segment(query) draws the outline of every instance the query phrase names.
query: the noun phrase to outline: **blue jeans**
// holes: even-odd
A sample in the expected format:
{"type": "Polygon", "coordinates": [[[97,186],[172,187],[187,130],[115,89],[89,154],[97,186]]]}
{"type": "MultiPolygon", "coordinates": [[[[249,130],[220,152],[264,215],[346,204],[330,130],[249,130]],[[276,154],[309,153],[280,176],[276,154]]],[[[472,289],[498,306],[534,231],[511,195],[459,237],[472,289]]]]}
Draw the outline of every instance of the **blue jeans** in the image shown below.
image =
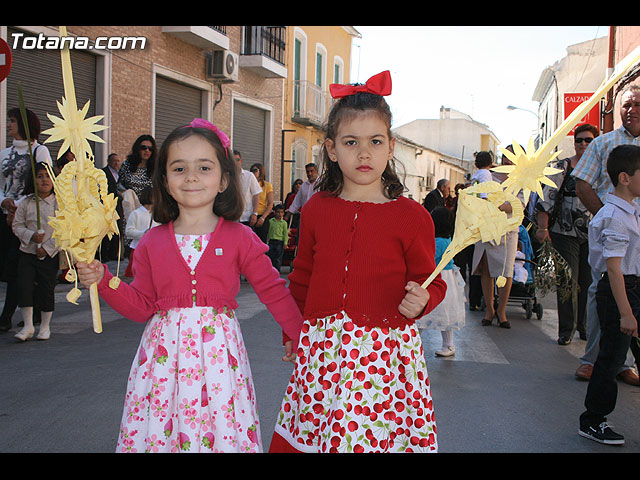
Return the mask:
{"type": "MultiPolygon", "coordinates": [[[[617,397],[617,387],[616,376],[625,361],[628,350],[631,349],[636,359],[640,358],[640,346],[637,338],[625,334],[620,331],[620,314],[612,292],[608,278],[606,274],[598,283],[596,294],[597,310],[601,329],[599,351],[587,390],[585,401],[586,410],[580,417],[580,425],[584,427],[591,425],[600,425],[615,408],[617,397]]],[[[640,315],[640,277],[630,276],[625,276],[624,280],[628,299],[634,315],[638,319],[640,315]]]]}

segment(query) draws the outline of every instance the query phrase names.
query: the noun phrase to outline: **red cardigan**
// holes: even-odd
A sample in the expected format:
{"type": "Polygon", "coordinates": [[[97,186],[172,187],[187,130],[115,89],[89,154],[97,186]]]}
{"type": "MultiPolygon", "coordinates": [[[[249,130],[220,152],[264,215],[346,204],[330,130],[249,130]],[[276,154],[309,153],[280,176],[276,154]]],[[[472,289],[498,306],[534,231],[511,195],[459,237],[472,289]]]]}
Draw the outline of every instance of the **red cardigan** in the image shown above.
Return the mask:
{"type": "MultiPolygon", "coordinates": [[[[397,328],[415,321],[399,314],[398,307],[405,295],[405,284],[411,280],[422,284],[435,268],[435,249],[434,226],[430,215],[419,203],[403,197],[381,204],[346,201],[321,192],[314,195],[302,209],[298,250],[289,279],[291,292],[305,319],[322,317],[344,311],[359,325],[397,328]]],[[[446,285],[439,275],[427,288],[431,298],[422,314],[427,314],[441,302],[446,292],[446,285]]]]}
{"type": "Polygon", "coordinates": [[[246,277],[259,298],[290,338],[297,344],[302,323],[302,318],[284,280],[272,266],[266,252],[268,248],[251,229],[237,222],[226,221],[221,217],[195,270],[191,270],[180,253],[176,241],[172,222],[152,228],[142,237],[136,249],[133,280],[130,285],[122,281],[116,290],[111,289],[108,284],[112,276],[105,265],[105,274],[98,286],[98,293],[112,308],[125,317],[137,322],[145,322],[157,311],[180,307],[192,307],[194,294],[197,306],[208,306],[220,309],[225,306],[235,309],[238,305],[235,299],[239,291],[241,273],[246,277]]]}

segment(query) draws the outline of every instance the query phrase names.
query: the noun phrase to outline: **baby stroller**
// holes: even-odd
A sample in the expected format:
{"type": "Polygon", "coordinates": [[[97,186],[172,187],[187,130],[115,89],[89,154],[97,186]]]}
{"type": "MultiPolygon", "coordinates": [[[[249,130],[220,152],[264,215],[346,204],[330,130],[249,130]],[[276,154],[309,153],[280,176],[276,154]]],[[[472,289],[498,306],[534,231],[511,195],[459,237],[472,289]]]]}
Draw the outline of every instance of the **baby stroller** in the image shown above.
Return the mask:
{"type": "Polygon", "coordinates": [[[520,225],[518,235],[524,255],[524,259],[519,260],[524,262],[524,267],[528,273],[526,282],[524,283],[514,281],[507,304],[512,303],[521,304],[526,313],[526,318],[529,320],[534,312],[538,320],[541,320],[543,315],[543,306],[537,301],[535,288],[533,284],[535,269],[534,253],[529,235],[527,230],[524,226],[520,225]]]}
{"type": "MultiPolygon", "coordinates": [[[[533,282],[534,278],[536,264],[534,260],[534,254],[530,237],[526,228],[522,225],[519,226],[518,238],[521,245],[521,250],[524,254],[524,258],[518,259],[515,261],[522,261],[528,274],[525,283],[518,282],[514,279],[507,304],[520,304],[525,311],[527,320],[535,313],[538,320],[541,320],[543,315],[543,307],[537,300],[535,287],[533,282]]],[[[496,287],[494,298],[494,308],[498,307],[498,294],[496,287]]]]}

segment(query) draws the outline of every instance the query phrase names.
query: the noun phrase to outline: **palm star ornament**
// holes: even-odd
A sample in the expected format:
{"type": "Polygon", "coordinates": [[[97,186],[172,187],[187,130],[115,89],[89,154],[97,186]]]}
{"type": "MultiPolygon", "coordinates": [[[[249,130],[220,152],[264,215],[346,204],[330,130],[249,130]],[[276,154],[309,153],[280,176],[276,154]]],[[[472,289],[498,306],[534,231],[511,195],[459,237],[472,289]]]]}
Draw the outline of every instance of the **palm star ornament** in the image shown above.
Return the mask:
{"type": "MultiPolygon", "coordinates": [[[[495,172],[507,174],[507,178],[503,183],[487,182],[459,190],[458,211],[456,216],[455,233],[436,268],[421,287],[426,288],[437,276],[451,259],[466,247],[480,240],[498,243],[509,231],[517,231],[523,218],[522,204],[516,197],[522,190],[525,206],[532,191],[543,197],[542,184],[556,187],[555,183],[547,177],[560,171],[547,165],[562,152],[553,152],[561,141],[629,70],[640,61],[640,54],[626,58],[620,65],[602,84],[593,95],[574,110],[545,142],[536,151],[532,137],[525,151],[518,143],[513,142],[513,152],[502,148],[503,153],[514,165],[504,165],[492,168],[495,172]],[[509,201],[513,208],[513,212],[510,217],[504,212],[498,210],[498,206],[505,201],[509,201]],[[487,197],[480,200],[480,196],[487,197]]],[[[501,275],[496,282],[498,286],[504,285],[506,279],[501,275]]]]}
{"type": "Polygon", "coordinates": [[[521,190],[523,194],[524,205],[528,202],[531,191],[535,192],[543,199],[543,192],[541,184],[545,184],[554,187],[558,186],[546,176],[561,172],[558,168],[549,167],[548,164],[559,155],[562,151],[557,151],[551,155],[544,155],[541,150],[536,151],[534,145],[533,138],[530,138],[526,151],[518,144],[514,142],[512,147],[514,152],[501,147],[502,152],[514,165],[504,165],[490,169],[499,173],[504,173],[508,174],[507,179],[501,184],[505,191],[517,195],[521,190]]]}
{"type": "MultiPolygon", "coordinates": [[[[53,236],[57,245],[69,259],[70,271],[67,278],[76,282],[75,286],[66,297],[68,301],[75,303],[81,293],[77,286],[77,278],[73,265],[75,260],[88,264],[94,259],[104,237],[118,234],[117,221],[119,217],[116,211],[117,198],[109,192],[105,172],[95,167],[91,147],[89,141],[104,142],[94,133],[104,130],[106,126],[97,124],[104,116],[95,116],[86,118],[90,104],[88,100],[80,111],[77,106],[71,66],[69,48],[66,44],[61,51],[61,57],[64,92],[63,100],[57,103],[61,117],[47,114],[54,126],[42,133],[50,135],[44,143],[63,141],[58,158],[70,148],[76,159],[67,163],[57,177],[50,171],[59,208],[49,222],[54,231],[53,236]]],[[[93,328],[96,333],[102,333],[102,327],[98,294],[96,284],[92,284],[90,288],[93,328]]],[[[60,37],[67,36],[66,27],[60,27],[60,37]]],[[[116,288],[119,280],[117,275],[109,286],[116,288]]]]}

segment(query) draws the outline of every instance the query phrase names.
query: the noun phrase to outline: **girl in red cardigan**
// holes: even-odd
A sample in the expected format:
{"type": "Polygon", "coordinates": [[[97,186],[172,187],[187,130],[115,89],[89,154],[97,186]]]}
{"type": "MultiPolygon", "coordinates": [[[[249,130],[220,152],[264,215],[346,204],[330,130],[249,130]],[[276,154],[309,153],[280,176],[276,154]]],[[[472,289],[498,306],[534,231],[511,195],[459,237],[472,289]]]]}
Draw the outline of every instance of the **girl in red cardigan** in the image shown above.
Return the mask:
{"type": "Polygon", "coordinates": [[[237,222],[243,209],[235,161],[230,154],[228,138],[209,122],[197,118],[189,126],[177,128],[163,143],[154,174],[154,219],[161,224],[148,231],[137,244],[133,282],[110,286],[111,273],[96,260],[90,265],[78,264],[78,275],[84,286],[97,282],[100,295],[113,308],[127,318],[147,324],[131,368],[117,448],[118,452],[261,452],[261,433],[249,360],[235,312],[240,274],[244,275],[295,346],[298,340],[302,319],[294,301],[266,254],[267,246],[247,227],[237,222]]]}
{"type": "Polygon", "coordinates": [[[282,403],[270,448],[270,452],[437,452],[436,425],[421,339],[414,320],[427,314],[443,299],[447,287],[439,276],[426,290],[420,287],[435,268],[434,226],[430,216],[420,204],[401,196],[404,189],[395,171],[393,158],[395,141],[390,132],[391,112],[383,96],[390,93],[390,79],[386,71],[360,86],[331,85],[332,96],[338,98],[328,118],[327,132],[322,155],[324,170],[315,193],[302,209],[299,245],[289,287],[305,319],[297,352],[296,365],[282,403]]]}

